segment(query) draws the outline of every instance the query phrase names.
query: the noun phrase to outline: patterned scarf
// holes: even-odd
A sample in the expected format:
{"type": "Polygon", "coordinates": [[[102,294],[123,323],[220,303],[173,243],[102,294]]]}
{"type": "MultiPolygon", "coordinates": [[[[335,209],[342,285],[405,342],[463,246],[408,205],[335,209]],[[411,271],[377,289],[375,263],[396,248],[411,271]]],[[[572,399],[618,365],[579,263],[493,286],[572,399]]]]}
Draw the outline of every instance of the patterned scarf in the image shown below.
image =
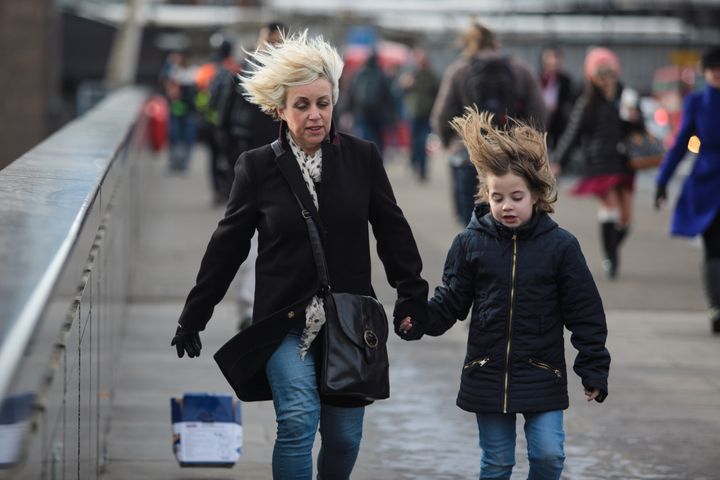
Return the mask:
{"type": "MultiPolygon", "coordinates": [[[[315,185],[321,181],[322,169],[322,150],[318,149],[314,156],[310,157],[296,144],[288,131],[286,136],[292,151],[298,163],[305,183],[311,195],[315,207],[319,209],[319,205],[315,185]]],[[[324,301],[315,294],[306,307],[305,312],[306,323],[301,338],[298,348],[300,356],[303,360],[311,344],[318,334],[325,322],[324,301]]]]}

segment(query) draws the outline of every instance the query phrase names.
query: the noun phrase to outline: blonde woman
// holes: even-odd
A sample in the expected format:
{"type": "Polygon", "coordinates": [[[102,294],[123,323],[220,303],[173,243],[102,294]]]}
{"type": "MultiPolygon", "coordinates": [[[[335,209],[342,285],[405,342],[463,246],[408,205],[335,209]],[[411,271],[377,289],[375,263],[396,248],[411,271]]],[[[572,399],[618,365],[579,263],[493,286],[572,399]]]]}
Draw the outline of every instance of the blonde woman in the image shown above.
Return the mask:
{"type": "Polygon", "coordinates": [[[274,479],[311,479],[313,468],[311,452],[316,432],[320,428],[322,442],[317,465],[319,479],[349,479],[360,447],[365,402],[347,398],[323,398],[318,392],[315,363],[317,335],[325,320],[323,305],[318,297],[319,283],[307,230],[290,184],[310,212],[321,233],[333,291],[372,295],[368,223],[371,227],[390,283],[399,292],[394,311],[396,332],[401,318],[410,317],[421,324],[426,315],[427,283],[420,277],[421,262],[413,235],[396,201],[377,149],[372,143],[334,131],[332,119],[343,63],[335,48],[319,37],[309,38],[307,32],[293,35],[252,55],[252,68],[241,78],[248,99],[281,122],[279,141],[241,154],[235,168],[235,179],[224,218],[218,224],[202,260],[195,287],[190,291],[173,341],[179,356],[200,354],[199,331],[203,330],[248,252],[253,233],[259,233],[253,325],[239,334],[245,346],[236,361],[246,369],[241,395],[244,400],[273,400],[278,424],[272,463],[274,479]]]}

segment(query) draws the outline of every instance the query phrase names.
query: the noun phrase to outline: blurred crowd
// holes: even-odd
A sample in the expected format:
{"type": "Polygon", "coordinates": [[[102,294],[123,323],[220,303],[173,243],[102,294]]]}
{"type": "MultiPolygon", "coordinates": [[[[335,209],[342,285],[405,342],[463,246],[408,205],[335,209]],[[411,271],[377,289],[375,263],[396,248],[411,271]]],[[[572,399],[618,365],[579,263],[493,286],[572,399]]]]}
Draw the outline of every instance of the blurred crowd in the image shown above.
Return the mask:
{"type": "MultiPolygon", "coordinates": [[[[505,52],[494,32],[476,21],[460,36],[460,54],[439,74],[428,51],[420,45],[404,47],[400,55],[384,42],[345,49],[345,69],[340,85],[339,101],[334,112],[335,127],[373,142],[386,163],[404,158],[418,182],[427,182],[433,156],[446,159],[451,173],[453,208],[460,226],[465,226],[471,218],[477,195],[477,174],[458,135],[451,128],[450,121],[472,107],[493,113],[495,124],[502,126],[519,119],[546,132],[546,141],[555,174],[570,172],[579,179],[569,193],[573,196],[590,196],[597,200],[597,218],[606,275],[612,281],[620,275],[620,250],[631,231],[636,174],[640,169],[661,167],[657,182],[656,206],[662,206],[667,195],[666,186],[678,163],[689,154],[687,145],[701,141],[707,152],[717,140],[717,129],[704,129],[678,113],[670,137],[657,139],[646,119],[663,112],[644,112],[641,94],[622,80],[622,64],[616,52],[598,46],[587,51],[582,72],[566,71],[561,48],[553,45],[544,45],[535,66],[505,52]]],[[[168,171],[176,174],[187,170],[194,144],[203,145],[209,153],[208,172],[215,206],[224,206],[230,193],[236,160],[242,152],[270,143],[278,137],[278,123],[244,98],[238,77],[250,66],[229,38],[222,39],[209,61],[192,63],[184,51],[171,52],[158,78],[167,106],[168,171]]],[[[720,331],[720,260],[718,256],[718,201],[700,209],[697,190],[711,188],[704,184],[685,188],[673,225],[692,224],[693,228],[674,228],[672,233],[685,236],[704,235],[707,255],[704,274],[714,331],[720,331]]],[[[701,69],[706,75],[696,74],[696,85],[687,85],[683,97],[707,89],[705,103],[715,105],[717,58],[706,53],[701,69]]],[[[281,42],[287,28],[273,21],[260,28],[255,49],[260,50],[281,42]]],[[[245,285],[241,324],[252,316],[252,270],[245,285]]],[[[715,183],[718,177],[718,167],[709,167],[715,183]]],[[[703,124],[715,125],[716,119],[702,119],[703,124]]],[[[715,106],[708,115],[717,118],[715,106]]]]}

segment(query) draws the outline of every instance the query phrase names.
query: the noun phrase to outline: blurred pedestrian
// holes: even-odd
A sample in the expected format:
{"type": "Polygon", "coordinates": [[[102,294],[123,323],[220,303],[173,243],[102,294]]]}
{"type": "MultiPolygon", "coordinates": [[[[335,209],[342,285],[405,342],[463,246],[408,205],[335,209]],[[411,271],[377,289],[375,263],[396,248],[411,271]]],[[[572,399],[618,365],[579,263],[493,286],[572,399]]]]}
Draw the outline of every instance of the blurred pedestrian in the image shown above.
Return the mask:
{"type": "Polygon", "coordinates": [[[570,193],[577,195],[594,195],[599,203],[598,214],[601,241],[604,255],[603,269],[610,280],[617,278],[620,263],[619,250],[629,231],[633,213],[634,173],[629,166],[626,151],[626,141],[633,128],[642,128],[642,117],[637,106],[629,109],[627,103],[637,103],[638,93],[620,83],[621,65],[615,53],[607,48],[597,47],[587,53],[584,64],[585,80],[584,90],[575,103],[565,131],[552,154],[556,175],[568,164],[572,148],[579,142],[582,148],[582,178],[570,193]],[[630,102],[620,102],[624,98],[629,98],[630,102]]]}
{"type": "Polygon", "coordinates": [[[683,186],[672,216],[671,234],[690,237],[702,234],[704,247],[704,279],[712,331],[720,334],[720,193],[720,118],[720,48],[715,47],[707,50],[702,57],[702,68],[706,86],[704,90],[690,94],[684,102],[681,125],[672,147],[667,153],[657,175],[656,182],[655,207],[660,208],[665,203],[667,196],[667,186],[679,163],[686,157],[688,141],[695,134],[701,141],[700,149],[691,171],[684,181],[683,186]]]}
{"type": "Polygon", "coordinates": [[[202,261],[196,284],[189,293],[173,342],[179,355],[198,356],[201,348],[199,333],[206,325],[249,250],[251,238],[257,229],[259,243],[253,325],[237,334],[249,347],[237,359],[246,380],[241,387],[255,400],[273,400],[278,426],[272,461],[273,479],[312,479],[312,450],[318,424],[322,433],[317,468],[319,477],[327,479],[349,479],[359,451],[365,406],[371,402],[350,397],[321,397],[317,386],[315,361],[318,344],[316,337],[326,321],[319,280],[306,225],[293,191],[298,195],[321,234],[333,291],[372,296],[369,231],[373,231],[388,280],[399,291],[394,313],[396,326],[407,315],[422,324],[426,315],[427,284],[420,276],[421,262],[413,235],[396,201],[377,149],[372,143],[335,131],[332,118],[343,63],[335,48],[319,37],[309,38],[305,31],[252,54],[253,71],[243,73],[242,83],[248,99],[281,121],[280,137],[270,145],[244,152],[236,162],[236,175],[226,213],[213,234],[202,261]]]}
{"type": "Polygon", "coordinates": [[[385,143],[384,138],[386,129],[394,123],[396,115],[396,103],[392,91],[391,81],[381,68],[377,51],[373,50],[362,67],[356,74],[352,81],[349,91],[348,107],[352,113],[354,130],[357,135],[375,144],[382,156],[385,150],[385,143]]]}
{"type": "Polygon", "coordinates": [[[402,73],[398,82],[404,93],[404,101],[411,124],[411,164],[420,181],[425,181],[427,177],[427,154],[426,143],[431,132],[430,121],[430,116],[433,104],[439,88],[439,79],[432,69],[427,53],[421,49],[415,49],[415,56],[416,67],[414,71],[402,73]]]}
{"type": "Polygon", "coordinates": [[[571,331],[571,341],[578,351],[573,369],[581,378],[587,400],[601,402],[607,397],[610,356],[605,346],[607,331],[605,315],[601,299],[576,238],[557,224],[549,215],[556,200],[555,181],[549,165],[544,134],[522,123],[511,123],[505,128],[494,127],[491,114],[469,109],[465,117],[454,120],[453,124],[466,144],[480,179],[479,197],[483,203],[476,207],[471,223],[455,238],[448,254],[443,275],[443,283],[429,302],[429,317],[424,328],[407,319],[401,322],[400,330],[407,330],[406,338],[416,338],[423,332],[433,336],[441,335],[472,310],[466,355],[457,402],[458,407],[476,414],[482,452],[480,478],[510,478],[515,461],[516,415],[522,414],[525,420],[524,429],[528,447],[529,479],[560,479],[565,457],[564,444],[563,410],[569,407],[563,336],[564,327],[571,331]]]}
{"type": "MultiPolygon", "coordinates": [[[[218,119],[217,126],[218,142],[230,167],[227,173],[233,177],[235,163],[238,157],[244,152],[270,143],[278,137],[280,124],[271,116],[266,114],[256,105],[248,101],[243,95],[244,91],[236,75],[223,76],[220,88],[220,99],[218,103],[218,119]]],[[[255,262],[257,258],[257,234],[252,239],[248,256],[238,270],[236,277],[238,288],[238,311],[239,317],[238,330],[245,328],[251,325],[255,291],[255,262]]],[[[260,28],[255,50],[264,50],[269,45],[277,45],[281,40],[286,28],[282,23],[271,22],[260,28]]],[[[247,58],[241,65],[241,72],[250,71],[252,66],[247,58]]]]}
{"type": "Polygon", "coordinates": [[[195,141],[197,125],[197,114],[195,110],[195,97],[197,92],[194,79],[195,75],[195,69],[189,65],[187,55],[182,52],[174,52],[168,59],[167,65],[163,69],[161,80],[164,84],[164,89],[169,107],[169,171],[174,172],[183,172],[187,170],[193,145],[195,141]]]}
{"type": "Polygon", "coordinates": [[[466,150],[450,125],[452,119],[463,114],[465,107],[475,105],[479,110],[493,113],[496,124],[506,124],[508,117],[527,121],[542,129],[545,125],[546,111],[537,79],[527,64],[515,58],[501,54],[499,41],[491,30],[475,21],[462,36],[463,50],[460,57],[446,69],[431,113],[431,124],[448,153],[452,174],[454,205],[459,222],[464,226],[470,220],[474,206],[477,189],[477,177],[466,150]]]}
{"type": "Polygon", "coordinates": [[[541,55],[540,83],[545,104],[548,113],[547,130],[547,140],[549,149],[553,149],[565,129],[575,98],[574,90],[571,77],[563,69],[563,59],[561,50],[554,46],[548,46],[543,48],[541,55]]]}
{"type": "Polygon", "coordinates": [[[227,78],[231,78],[241,70],[238,63],[233,57],[233,44],[229,39],[223,38],[213,55],[213,60],[201,66],[196,76],[198,91],[196,98],[196,106],[199,112],[199,120],[198,135],[200,140],[207,145],[210,155],[209,173],[213,192],[213,206],[224,206],[228,198],[232,181],[232,167],[220,143],[217,133],[218,112],[220,101],[220,91],[227,78]]]}

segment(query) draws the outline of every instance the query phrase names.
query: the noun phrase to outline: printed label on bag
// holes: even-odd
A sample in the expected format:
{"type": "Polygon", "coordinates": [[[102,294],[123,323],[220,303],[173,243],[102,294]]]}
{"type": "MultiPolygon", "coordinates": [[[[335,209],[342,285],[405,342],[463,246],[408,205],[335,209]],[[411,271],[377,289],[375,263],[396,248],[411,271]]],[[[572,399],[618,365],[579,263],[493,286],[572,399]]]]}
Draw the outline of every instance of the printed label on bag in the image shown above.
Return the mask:
{"type": "Polygon", "coordinates": [[[190,463],[236,463],[242,451],[243,435],[242,426],[231,422],[178,422],[173,424],[173,432],[175,436],[175,443],[174,448],[177,459],[181,462],[190,463]]]}

